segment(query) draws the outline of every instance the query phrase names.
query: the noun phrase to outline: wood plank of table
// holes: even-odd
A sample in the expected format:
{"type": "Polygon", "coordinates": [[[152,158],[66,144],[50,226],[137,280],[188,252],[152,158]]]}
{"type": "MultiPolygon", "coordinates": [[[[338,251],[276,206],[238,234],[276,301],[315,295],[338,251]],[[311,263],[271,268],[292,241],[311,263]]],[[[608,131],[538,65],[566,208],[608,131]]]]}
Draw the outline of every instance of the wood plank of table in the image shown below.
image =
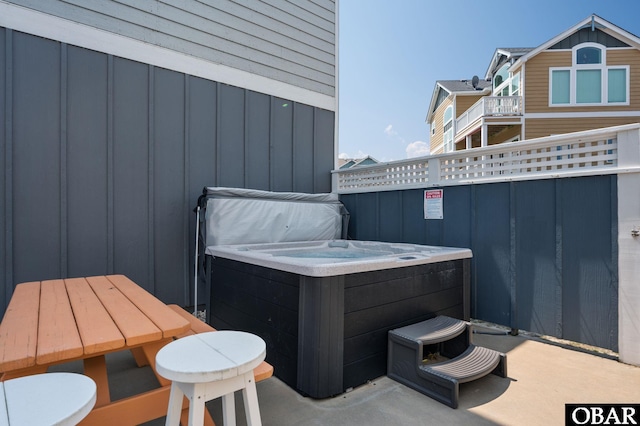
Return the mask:
{"type": "Polygon", "coordinates": [[[36,357],[38,325],[38,309],[40,298],[40,282],[30,282],[17,285],[0,325],[0,371],[4,372],[34,366],[36,357]]]}
{"type": "Polygon", "coordinates": [[[162,339],[162,331],[141,311],[115,286],[104,276],[97,277],[88,277],[87,280],[97,296],[111,316],[113,320],[126,340],[127,346],[134,346],[162,339]]]}
{"type": "Polygon", "coordinates": [[[44,365],[79,357],[84,353],[82,342],[77,327],[65,285],[64,280],[50,280],[41,283],[38,335],[38,343],[36,359],[37,364],[44,365]]]}
{"type": "Polygon", "coordinates": [[[110,275],[106,278],[132,301],[147,317],[163,331],[163,337],[168,338],[180,334],[189,329],[189,323],[162,302],[124,275],[110,275]]]}
{"type": "Polygon", "coordinates": [[[108,312],[102,304],[85,278],[74,278],[72,279],[66,279],[65,283],[79,332],[84,348],[84,352],[86,355],[111,351],[125,347],[125,339],[108,312]]]}

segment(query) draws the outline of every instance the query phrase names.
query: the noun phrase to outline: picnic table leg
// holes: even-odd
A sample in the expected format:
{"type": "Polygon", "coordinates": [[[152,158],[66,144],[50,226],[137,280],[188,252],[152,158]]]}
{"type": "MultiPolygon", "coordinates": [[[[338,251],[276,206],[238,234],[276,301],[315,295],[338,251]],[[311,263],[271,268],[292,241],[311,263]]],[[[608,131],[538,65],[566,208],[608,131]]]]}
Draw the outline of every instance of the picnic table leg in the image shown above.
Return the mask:
{"type": "Polygon", "coordinates": [[[90,377],[96,382],[97,390],[97,394],[95,407],[105,406],[111,402],[107,373],[106,362],[104,354],[99,356],[84,359],[84,374],[90,377]]]}
{"type": "Polygon", "coordinates": [[[138,367],[143,367],[149,365],[149,361],[141,347],[136,347],[138,348],[132,348],[130,351],[134,358],[138,367]]]}
{"type": "Polygon", "coordinates": [[[161,386],[171,385],[171,381],[163,377],[156,372],[156,361],[155,363],[156,356],[160,349],[173,340],[169,338],[161,341],[155,342],[136,348],[144,357],[147,363],[151,368],[161,386]]]}

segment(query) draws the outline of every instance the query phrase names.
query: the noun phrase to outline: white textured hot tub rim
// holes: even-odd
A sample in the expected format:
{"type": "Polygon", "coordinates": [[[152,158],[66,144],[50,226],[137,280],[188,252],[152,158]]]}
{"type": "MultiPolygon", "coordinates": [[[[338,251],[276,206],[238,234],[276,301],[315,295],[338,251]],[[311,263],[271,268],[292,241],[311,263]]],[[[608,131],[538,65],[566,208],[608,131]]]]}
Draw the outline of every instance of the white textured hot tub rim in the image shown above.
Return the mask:
{"type": "Polygon", "coordinates": [[[463,259],[472,257],[472,250],[465,248],[430,246],[401,243],[387,243],[368,241],[347,241],[347,243],[355,244],[362,248],[374,248],[382,245],[402,249],[401,253],[379,256],[353,259],[333,258],[296,258],[276,255],[278,251],[283,251],[298,248],[303,249],[327,247],[329,243],[345,240],[328,240],[326,241],[312,241],[265,244],[246,244],[222,246],[209,246],[206,250],[206,254],[218,257],[311,277],[325,277],[404,267],[463,259]],[[271,252],[265,254],[264,249],[271,252]]]}

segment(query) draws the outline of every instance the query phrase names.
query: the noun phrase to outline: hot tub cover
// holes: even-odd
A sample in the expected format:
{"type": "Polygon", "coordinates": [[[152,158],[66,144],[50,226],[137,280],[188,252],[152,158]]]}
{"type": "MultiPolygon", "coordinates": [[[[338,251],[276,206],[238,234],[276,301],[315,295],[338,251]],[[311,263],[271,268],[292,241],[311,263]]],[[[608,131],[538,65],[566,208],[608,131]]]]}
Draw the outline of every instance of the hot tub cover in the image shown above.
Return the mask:
{"type": "Polygon", "coordinates": [[[211,246],[241,244],[310,241],[338,239],[346,237],[348,213],[338,198],[338,194],[328,193],[315,194],[284,192],[276,192],[248,189],[217,187],[205,187],[199,202],[200,206],[205,208],[205,246],[211,246]]]}

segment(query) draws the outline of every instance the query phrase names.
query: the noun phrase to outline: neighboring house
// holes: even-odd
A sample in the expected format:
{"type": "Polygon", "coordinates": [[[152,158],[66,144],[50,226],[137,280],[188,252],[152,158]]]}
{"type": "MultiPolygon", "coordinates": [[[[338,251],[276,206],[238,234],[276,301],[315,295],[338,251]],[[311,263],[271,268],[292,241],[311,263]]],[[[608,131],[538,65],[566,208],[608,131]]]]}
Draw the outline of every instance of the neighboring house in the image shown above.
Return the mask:
{"type": "Polygon", "coordinates": [[[17,282],[115,273],[127,275],[167,303],[189,304],[193,270],[195,215],[192,210],[204,186],[236,187],[278,191],[331,192],[331,172],[335,166],[337,0],[199,1],[133,0],[68,1],[0,0],[0,273],[0,317],[17,282]]]}
{"type": "Polygon", "coordinates": [[[338,159],[338,169],[345,169],[353,167],[377,164],[380,162],[374,158],[370,156],[365,156],[367,157],[356,159],[338,159]]]}
{"type": "Polygon", "coordinates": [[[440,81],[436,83],[426,119],[431,129],[430,153],[434,154],[552,135],[640,122],[640,38],[595,15],[593,15],[536,48],[496,48],[484,79],[475,77],[468,81],[440,81]]]}

